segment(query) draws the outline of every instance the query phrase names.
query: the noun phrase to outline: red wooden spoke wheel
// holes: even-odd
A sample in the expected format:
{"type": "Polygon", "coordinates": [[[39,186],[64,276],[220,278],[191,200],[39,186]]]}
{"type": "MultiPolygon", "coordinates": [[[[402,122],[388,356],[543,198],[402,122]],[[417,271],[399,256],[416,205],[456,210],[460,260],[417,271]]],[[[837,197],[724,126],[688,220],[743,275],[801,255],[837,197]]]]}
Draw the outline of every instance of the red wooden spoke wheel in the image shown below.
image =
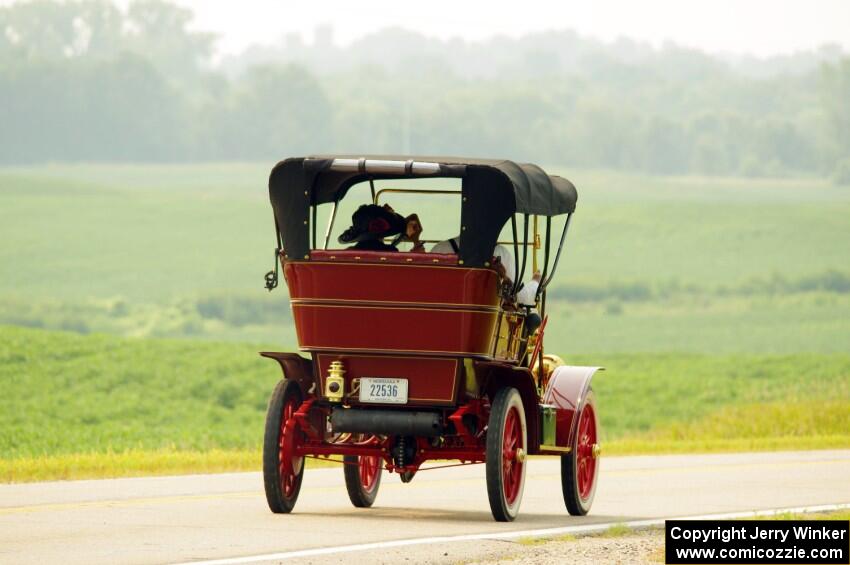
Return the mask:
{"type": "Polygon", "coordinates": [[[300,491],[304,470],[303,457],[293,455],[303,439],[303,435],[293,417],[303,400],[300,388],[294,381],[284,379],[279,382],[271,397],[267,414],[264,442],[263,457],[264,484],[267,501],[273,513],[288,513],[292,511],[300,491]]]}
{"type": "Polygon", "coordinates": [[[598,426],[595,408],[595,400],[592,390],[589,390],[583,407],[578,417],[578,422],[571,452],[561,457],[561,469],[562,487],[565,504],[570,514],[575,515],[586,515],[590,509],[595,494],[599,465],[599,456],[601,452],[598,436],[598,426]]]}
{"type": "Polygon", "coordinates": [[[372,506],[377,495],[381,480],[383,465],[383,460],[377,456],[345,456],[344,474],[347,491],[352,504],[357,507],[367,508],[372,506]]]}
{"type": "Polygon", "coordinates": [[[486,470],[488,494],[491,510],[495,519],[499,521],[511,521],[517,516],[522,497],[525,477],[525,462],[527,451],[527,443],[525,413],[520,395],[515,388],[509,387],[498,391],[492,402],[487,432],[486,453],[486,470]]]}
{"type": "Polygon", "coordinates": [[[516,500],[520,490],[523,463],[516,458],[517,450],[523,448],[519,415],[516,407],[510,407],[506,419],[503,440],[502,459],[503,484],[508,504],[513,504],[516,500]]]}

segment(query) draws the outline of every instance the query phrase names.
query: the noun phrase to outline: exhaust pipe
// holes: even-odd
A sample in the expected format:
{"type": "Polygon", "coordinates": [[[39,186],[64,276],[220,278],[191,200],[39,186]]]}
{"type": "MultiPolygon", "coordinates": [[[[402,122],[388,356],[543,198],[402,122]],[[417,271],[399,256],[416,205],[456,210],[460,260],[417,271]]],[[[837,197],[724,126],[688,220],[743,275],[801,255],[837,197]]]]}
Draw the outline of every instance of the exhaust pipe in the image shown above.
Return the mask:
{"type": "Polygon", "coordinates": [[[350,409],[334,409],[331,415],[331,423],[334,433],[365,433],[381,435],[403,435],[433,437],[441,435],[442,429],[440,414],[429,412],[393,411],[385,410],[361,410],[348,408],[350,409]]]}

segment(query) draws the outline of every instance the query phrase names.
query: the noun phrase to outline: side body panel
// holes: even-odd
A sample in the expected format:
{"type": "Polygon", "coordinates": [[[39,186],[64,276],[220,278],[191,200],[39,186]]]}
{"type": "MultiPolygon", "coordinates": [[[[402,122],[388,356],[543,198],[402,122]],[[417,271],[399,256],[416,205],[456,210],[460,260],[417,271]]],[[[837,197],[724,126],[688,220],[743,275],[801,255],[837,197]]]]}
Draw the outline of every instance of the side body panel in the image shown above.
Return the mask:
{"type": "Polygon", "coordinates": [[[293,303],[292,307],[300,349],[305,351],[354,352],[366,353],[373,352],[435,356],[489,356],[497,314],[471,311],[422,309],[414,307],[299,304],[293,303]]]}
{"type": "Polygon", "coordinates": [[[299,262],[286,262],[284,271],[289,289],[299,345],[303,351],[345,353],[374,353],[488,358],[492,355],[499,309],[496,272],[488,269],[474,269],[445,265],[397,262],[408,259],[424,260],[420,254],[339,251],[325,259],[299,262]]]}

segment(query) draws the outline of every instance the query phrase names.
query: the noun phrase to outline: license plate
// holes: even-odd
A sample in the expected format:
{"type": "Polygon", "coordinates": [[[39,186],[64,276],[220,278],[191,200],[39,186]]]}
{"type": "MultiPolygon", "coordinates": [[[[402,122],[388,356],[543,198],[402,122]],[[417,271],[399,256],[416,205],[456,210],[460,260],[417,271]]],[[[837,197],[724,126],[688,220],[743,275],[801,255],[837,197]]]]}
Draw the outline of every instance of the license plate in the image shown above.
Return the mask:
{"type": "Polygon", "coordinates": [[[359,402],[370,403],[394,403],[403,404],[407,403],[408,397],[408,380],[400,378],[360,378],[359,402]]]}

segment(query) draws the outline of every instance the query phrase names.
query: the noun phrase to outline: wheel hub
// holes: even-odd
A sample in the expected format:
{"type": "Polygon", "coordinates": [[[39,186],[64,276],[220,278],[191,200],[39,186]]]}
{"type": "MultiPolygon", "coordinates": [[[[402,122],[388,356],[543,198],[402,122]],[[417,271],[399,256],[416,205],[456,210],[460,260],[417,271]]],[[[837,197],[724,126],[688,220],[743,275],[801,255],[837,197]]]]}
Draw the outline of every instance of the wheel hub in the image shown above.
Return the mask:
{"type": "Polygon", "coordinates": [[[602,450],[601,444],[595,443],[592,446],[591,451],[591,455],[593,459],[597,459],[601,456],[602,450]]]}

